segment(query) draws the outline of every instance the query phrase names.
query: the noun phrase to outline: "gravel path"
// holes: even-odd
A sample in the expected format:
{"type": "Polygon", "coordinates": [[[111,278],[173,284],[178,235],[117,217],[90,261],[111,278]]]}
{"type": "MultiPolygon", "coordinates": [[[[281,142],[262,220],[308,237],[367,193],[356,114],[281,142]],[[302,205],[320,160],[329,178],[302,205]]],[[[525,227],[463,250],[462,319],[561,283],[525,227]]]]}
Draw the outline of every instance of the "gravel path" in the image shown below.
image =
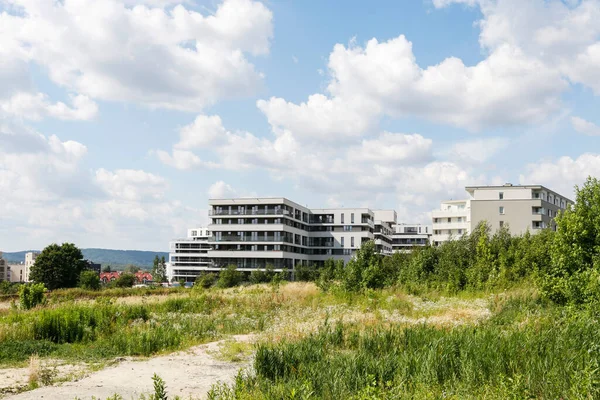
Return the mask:
{"type": "MultiPolygon", "coordinates": [[[[76,399],[87,400],[93,397],[103,400],[116,393],[122,396],[124,400],[137,399],[140,395],[152,393],[153,388],[152,376],[155,372],[166,382],[168,397],[178,395],[185,399],[191,398],[196,399],[203,399],[213,384],[219,381],[230,382],[241,368],[248,366],[248,363],[234,363],[217,360],[213,355],[223,341],[210,343],[192,348],[186,351],[139,361],[128,359],[118,364],[93,373],[77,381],[63,383],[57,386],[49,386],[14,395],[10,395],[4,398],[13,400],[61,400],[76,399]]],[[[233,340],[248,342],[254,338],[250,335],[233,336],[233,340]]]]}

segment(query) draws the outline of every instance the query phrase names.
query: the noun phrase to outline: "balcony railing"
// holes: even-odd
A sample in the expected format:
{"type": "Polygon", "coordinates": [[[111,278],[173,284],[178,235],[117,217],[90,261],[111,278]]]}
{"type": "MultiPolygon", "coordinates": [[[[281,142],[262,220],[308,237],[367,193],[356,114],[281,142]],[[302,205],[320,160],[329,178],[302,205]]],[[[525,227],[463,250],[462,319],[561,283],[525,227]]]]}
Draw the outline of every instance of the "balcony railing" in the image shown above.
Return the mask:
{"type": "Polygon", "coordinates": [[[275,242],[294,243],[291,239],[284,238],[268,237],[236,236],[223,236],[219,238],[214,237],[209,240],[211,242],[275,242]]]}
{"type": "Polygon", "coordinates": [[[267,210],[209,210],[209,215],[214,216],[219,216],[240,215],[290,215],[290,211],[279,209],[269,209],[267,210]]]}

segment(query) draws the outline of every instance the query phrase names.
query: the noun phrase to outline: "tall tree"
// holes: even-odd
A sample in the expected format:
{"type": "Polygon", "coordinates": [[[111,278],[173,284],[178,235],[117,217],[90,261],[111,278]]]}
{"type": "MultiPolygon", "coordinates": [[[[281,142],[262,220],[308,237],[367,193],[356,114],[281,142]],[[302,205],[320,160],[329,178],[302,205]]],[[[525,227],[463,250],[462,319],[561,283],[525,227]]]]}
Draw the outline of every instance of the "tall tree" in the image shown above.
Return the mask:
{"type": "Polygon", "coordinates": [[[30,275],[31,280],[37,283],[43,283],[48,289],[53,290],[59,288],[68,288],[76,286],[80,275],[86,266],[81,250],[71,243],[64,243],[61,245],[53,244],[46,247],[37,257],[34,264],[31,268],[30,275]]]}
{"type": "Polygon", "coordinates": [[[164,256],[160,258],[157,256],[155,256],[152,272],[153,280],[156,282],[165,282],[166,280],[166,261],[164,256]]]}

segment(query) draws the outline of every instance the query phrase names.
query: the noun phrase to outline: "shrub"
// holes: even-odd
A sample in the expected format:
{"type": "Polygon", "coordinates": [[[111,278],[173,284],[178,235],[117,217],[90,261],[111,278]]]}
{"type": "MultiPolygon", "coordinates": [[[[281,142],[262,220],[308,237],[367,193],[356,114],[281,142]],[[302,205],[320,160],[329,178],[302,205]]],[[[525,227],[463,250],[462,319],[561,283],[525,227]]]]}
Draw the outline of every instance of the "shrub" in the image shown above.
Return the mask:
{"type": "Polygon", "coordinates": [[[251,272],[250,275],[249,279],[251,283],[256,284],[265,283],[269,281],[266,274],[264,270],[260,269],[256,269],[251,272]]]}
{"type": "Polygon", "coordinates": [[[100,287],[100,282],[99,275],[95,271],[87,270],[80,274],[79,282],[79,286],[84,289],[91,290],[98,290],[100,287]]]}
{"type": "Polygon", "coordinates": [[[19,289],[19,295],[20,305],[22,309],[28,310],[35,307],[40,304],[43,304],[45,301],[45,293],[46,289],[43,284],[39,283],[39,284],[22,285],[19,289]]]}
{"type": "Polygon", "coordinates": [[[314,265],[307,265],[309,266],[298,264],[295,269],[295,281],[303,281],[310,282],[317,281],[319,277],[318,271],[314,265]]]}
{"type": "Polygon", "coordinates": [[[241,283],[242,279],[242,275],[237,269],[236,265],[230,265],[225,269],[221,270],[217,284],[218,288],[226,288],[233,287],[241,283]]]}
{"type": "Polygon", "coordinates": [[[119,277],[115,282],[115,286],[118,287],[124,288],[125,287],[131,287],[135,284],[136,280],[135,276],[131,274],[127,273],[122,273],[119,277]]]}
{"type": "Polygon", "coordinates": [[[213,286],[216,280],[216,274],[214,273],[202,273],[196,278],[195,285],[193,286],[201,287],[207,289],[213,286]]]}

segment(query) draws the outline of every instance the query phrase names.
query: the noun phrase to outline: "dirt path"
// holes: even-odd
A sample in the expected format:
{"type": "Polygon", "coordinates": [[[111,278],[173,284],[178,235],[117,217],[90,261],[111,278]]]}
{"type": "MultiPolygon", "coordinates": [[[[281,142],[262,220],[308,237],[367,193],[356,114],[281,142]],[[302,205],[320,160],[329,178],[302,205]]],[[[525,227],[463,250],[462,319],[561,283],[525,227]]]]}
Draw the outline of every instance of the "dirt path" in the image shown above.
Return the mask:
{"type": "MultiPolygon", "coordinates": [[[[247,366],[248,362],[235,363],[218,360],[215,356],[224,340],[195,347],[185,351],[157,357],[141,361],[127,360],[118,364],[93,373],[77,381],[63,383],[56,386],[49,386],[18,394],[4,397],[4,399],[19,400],[36,400],[40,399],[49,400],[90,399],[94,396],[98,399],[103,400],[116,393],[122,396],[124,400],[137,399],[141,395],[151,393],[153,386],[152,377],[156,372],[166,383],[169,396],[177,395],[185,399],[191,398],[196,399],[204,398],[206,394],[214,383],[232,381],[239,369],[247,366]]],[[[254,340],[252,335],[239,335],[231,338],[240,342],[248,342],[254,340]]]]}

